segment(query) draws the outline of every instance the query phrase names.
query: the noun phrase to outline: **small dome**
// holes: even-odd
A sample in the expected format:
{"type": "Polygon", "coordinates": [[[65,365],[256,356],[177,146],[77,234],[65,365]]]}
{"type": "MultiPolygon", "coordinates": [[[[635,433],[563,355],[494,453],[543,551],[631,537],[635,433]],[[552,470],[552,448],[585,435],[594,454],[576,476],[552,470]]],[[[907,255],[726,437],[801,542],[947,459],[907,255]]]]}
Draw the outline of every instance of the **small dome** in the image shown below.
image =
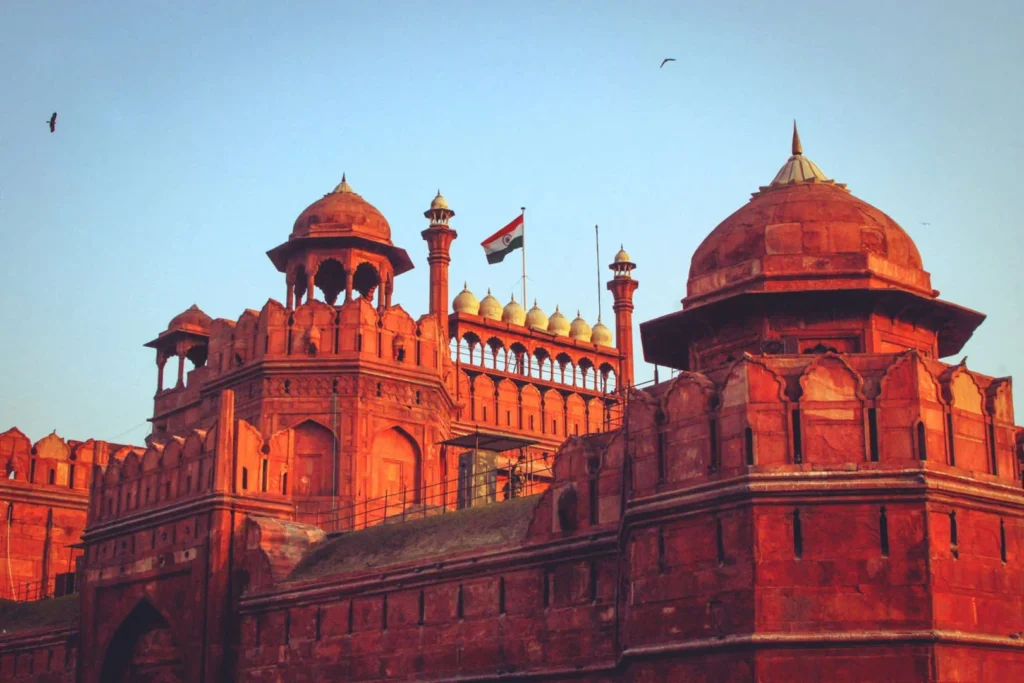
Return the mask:
{"type": "Polygon", "coordinates": [[[201,310],[194,303],[190,308],[174,317],[169,323],[167,329],[168,331],[179,330],[197,332],[204,334],[209,333],[209,327],[212,321],[210,317],[201,310]]]}
{"type": "Polygon", "coordinates": [[[525,322],[526,318],[526,310],[516,301],[513,296],[508,304],[504,307],[501,319],[504,322],[522,326],[525,322]]]}
{"type": "Polygon", "coordinates": [[[546,330],[548,326],[548,317],[538,306],[535,299],[533,307],[528,312],[525,319],[526,328],[537,328],[542,330],[546,330]]]}
{"type": "Polygon", "coordinates": [[[577,317],[572,322],[570,328],[569,336],[573,339],[587,342],[591,341],[592,335],[592,330],[588,323],[581,317],[578,310],[577,317]]]}
{"type": "Polygon", "coordinates": [[[596,344],[608,347],[613,347],[613,335],[610,329],[601,322],[600,317],[598,321],[593,327],[592,332],[591,341],[596,344]]]}
{"type": "Polygon", "coordinates": [[[468,284],[464,283],[464,288],[455,298],[453,302],[453,310],[457,313],[465,313],[478,316],[481,304],[474,294],[468,288],[468,284]]]}
{"type": "Polygon", "coordinates": [[[361,237],[390,245],[391,231],[389,224],[379,210],[353,191],[343,173],[342,180],[333,191],[308,206],[295,221],[290,238],[352,236],[361,237]]]}
{"type": "Polygon", "coordinates": [[[570,324],[568,320],[560,311],[556,304],[556,310],[550,317],[548,323],[548,331],[556,334],[560,336],[568,336],[570,331],[570,324]]]}
{"type": "Polygon", "coordinates": [[[441,194],[439,189],[436,196],[432,201],[430,207],[432,209],[448,209],[449,207],[447,201],[441,194]]]}
{"type": "Polygon", "coordinates": [[[502,307],[499,300],[491,294],[489,288],[487,294],[479,303],[479,315],[486,318],[494,320],[501,320],[503,311],[502,307]]]}
{"type": "Polygon", "coordinates": [[[620,249],[617,253],[614,258],[613,263],[630,263],[631,261],[630,255],[625,251],[622,245],[620,245],[620,249]]]}

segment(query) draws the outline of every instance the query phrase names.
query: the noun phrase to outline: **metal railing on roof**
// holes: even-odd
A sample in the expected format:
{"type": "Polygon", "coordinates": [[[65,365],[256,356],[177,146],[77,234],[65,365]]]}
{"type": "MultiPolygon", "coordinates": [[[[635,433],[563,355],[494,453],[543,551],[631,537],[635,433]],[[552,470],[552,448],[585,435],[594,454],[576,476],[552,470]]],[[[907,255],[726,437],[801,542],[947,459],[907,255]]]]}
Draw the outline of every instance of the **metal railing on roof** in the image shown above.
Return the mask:
{"type": "Polygon", "coordinates": [[[528,460],[509,459],[509,465],[482,471],[466,471],[455,481],[446,480],[416,488],[402,487],[395,491],[386,491],[382,496],[360,499],[344,505],[322,509],[320,500],[296,503],[296,521],[315,525],[329,532],[345,532],[359,530],[375,525],[417,519],[466,508],[495,503],[536,494],[545,491],[553,477],[551,457],[545,456],[528,460]]]}

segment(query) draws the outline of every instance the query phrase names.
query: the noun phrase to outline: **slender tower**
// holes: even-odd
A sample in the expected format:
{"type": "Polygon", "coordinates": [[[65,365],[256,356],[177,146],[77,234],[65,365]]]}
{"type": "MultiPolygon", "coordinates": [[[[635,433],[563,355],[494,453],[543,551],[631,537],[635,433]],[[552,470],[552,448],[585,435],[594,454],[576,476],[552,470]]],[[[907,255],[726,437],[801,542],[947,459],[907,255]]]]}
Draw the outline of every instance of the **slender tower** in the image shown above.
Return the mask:
{"type": "Polygon", "coordinates": [[[430,222],[429,227],[420,234],[428,245],[428,262],[430,269],[429,296],[429,313],[438,317],[442,332],[446,331],[449,300],[448,295],[448,268],[450,261],[450,245],[457,236],[457,232],[449,227],[449,221],[455,214],[439,191],[424,215],[430,222]]]}
{"type": "Polygon", "coordinates": [[[616,345],[622,356],[617,386],[621,392],[634,385],[633,329],[632,318],[633,308],[633,294],[639,283],[632,278],[631,272],[636,268],[636,264],[631,262],[629,254],[620,245],[620,251],[615,255],[613,263],[608,266],[614,273],[613,279],[606,284],[613,296],[613,308],[615,315],[615,330],[616,345]]]}

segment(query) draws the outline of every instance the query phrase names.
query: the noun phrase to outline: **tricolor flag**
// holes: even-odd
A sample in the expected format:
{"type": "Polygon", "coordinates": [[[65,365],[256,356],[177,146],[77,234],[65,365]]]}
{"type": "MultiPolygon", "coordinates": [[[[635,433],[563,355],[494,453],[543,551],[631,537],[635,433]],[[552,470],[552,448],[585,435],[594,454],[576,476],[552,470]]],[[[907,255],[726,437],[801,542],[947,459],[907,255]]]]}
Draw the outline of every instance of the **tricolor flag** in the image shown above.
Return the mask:
{"type": "Polygon", "coordinates": [[[512,250],[524,248],[524,216],[520,215],[507,225],[481,243],[484,249],[488,263],[493,264],[501,262],[512,250]]]}

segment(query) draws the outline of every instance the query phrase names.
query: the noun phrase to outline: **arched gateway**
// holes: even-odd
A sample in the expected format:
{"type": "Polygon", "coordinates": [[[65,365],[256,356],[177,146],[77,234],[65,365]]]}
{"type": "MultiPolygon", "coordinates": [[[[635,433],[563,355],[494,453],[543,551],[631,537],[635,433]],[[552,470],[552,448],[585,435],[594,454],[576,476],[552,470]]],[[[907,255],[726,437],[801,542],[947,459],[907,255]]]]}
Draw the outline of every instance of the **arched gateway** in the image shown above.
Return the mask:
{"type": "Polygon", "coordinates": [[[100,680],[106,683],[182,683],[187,680],[183,655],[165,618],[147,601],[142,601],[132,611],[116,631],[110,642],[104,659],[100,680]]]}

